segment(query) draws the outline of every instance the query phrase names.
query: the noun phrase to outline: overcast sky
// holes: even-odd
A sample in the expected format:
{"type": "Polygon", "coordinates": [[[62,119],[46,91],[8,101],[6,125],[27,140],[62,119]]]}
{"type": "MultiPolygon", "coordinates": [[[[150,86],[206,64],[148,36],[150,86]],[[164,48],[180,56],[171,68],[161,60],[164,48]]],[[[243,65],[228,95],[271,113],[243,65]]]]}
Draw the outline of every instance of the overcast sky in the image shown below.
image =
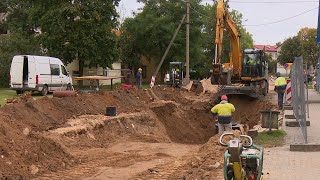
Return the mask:
{"type": "MultiPolygon", "coordinates": [[[[265,24],[277,21],[286,19],[294,16],[299,15],[299,16],[277,23],[261,26],[246,26],[248,32],[252,33],[255,43],[256,44],[267,44],[272,45],[276,43],[284,40],[289,37],[294,36],[301,28],[305,27],[309,27],[316,28],[317,26],[318,10],[316,9],[318,6],[318,2],[314,0],[234,0],[234,2],[231,1],[230,5],[232,9],[235,9],[242,13],[245,21],[243,24],[250,25],[265,24]],[[244,3],[246,2],[284,2],[282,3],[244,3]],[[305,1],[302,4],[301,1],[305,1]],[[305,11],[311,10],[308,12],[305,11]],[[304,14],[301,13],[307,12],[304,14]],[[300,1],[300,3],[296,2],[300,1]]],[[[143,7],[143,4],[135,2],[137,0],[121,0],[119,7],[120,15],[122,19],[125,17],[132,16],[132,12],[137,10],[139,8],[143,7]]],[[[205,0],[206,3],[210,2],[210,0],[205,0]]],[[[195,12],[190,15],[197,15],[195,12]]]]}

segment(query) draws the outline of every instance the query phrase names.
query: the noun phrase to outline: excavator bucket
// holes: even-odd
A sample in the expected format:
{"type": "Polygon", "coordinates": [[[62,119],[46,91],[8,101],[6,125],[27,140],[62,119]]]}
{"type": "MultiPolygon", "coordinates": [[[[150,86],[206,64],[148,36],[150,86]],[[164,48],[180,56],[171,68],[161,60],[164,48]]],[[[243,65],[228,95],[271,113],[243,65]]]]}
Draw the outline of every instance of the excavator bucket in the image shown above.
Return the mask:
{"type": "Polygon", "coordinates": [[[191,92],[195,92],[196,94],[200,94],[204,92],[204,88],[201,82],[202,81],[194,81],[192,85],[190,90],[191,92]]]}

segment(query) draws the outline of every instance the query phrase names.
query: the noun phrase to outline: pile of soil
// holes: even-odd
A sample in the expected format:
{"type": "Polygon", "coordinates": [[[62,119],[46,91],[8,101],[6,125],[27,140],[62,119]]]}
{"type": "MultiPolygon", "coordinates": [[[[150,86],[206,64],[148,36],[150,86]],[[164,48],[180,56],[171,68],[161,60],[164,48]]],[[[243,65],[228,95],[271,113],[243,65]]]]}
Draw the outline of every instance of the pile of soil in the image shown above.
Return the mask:
{"type": "Polygon", "coordinates": [[[243,124],[247,124],[252,129],[255,125],[260,124],[261,111],[263,111],[276,110],[276,106],[268,101],[263,100],[259,99],[254,99],[247,96],[241,95],[232,95],[234,96],[229,96],[229,102],[233,104],[235,106],[236,110],[233,116],[233,120],[236,122],[243,124]]]}
{"type": "MultiPolygon", "coordinates": [[[[213,126],[205,106],[200,110],[202,115],[198,116],[196,110],[192,109],[192,104],[190,100],[183,97],[179,90],[173,89],[157,89],[145,91],[132,89],[133,90],[123,90],[102,94],[81,94],[75,97],[55,98],[43,98],[36,100],[32,98],[12,104],[7,105],[0,109],[0,163],[3,164],[0,168],[0,173],[4,177],[15,177],[13,176],[28,178],[36,177],[47,172],[54,172],[68,167],[78,163],[79,159],[69,152],[69,148],[80,147],[106,147],[113,142],[123,141],[167,142],[196,143],[205,143],[214,133],[213,126]],[[99,128],[92,130],[79,131],[71,138],[80,138],[76,142],[70,138],[70,134],[63,134],[63,142],[69,143],[61,143],[57,136],[51,137],[49,132],[59,128],[72,126],[67,122],[71,119],[76,119],[82,115],[98,115],[103,116],[106,110],[106,106],[116,106],[118,114],[129,114],[146,112],[143,116],[126,117],[113,121],[107,121],[99,128]],[[164,118],[164,112],[171,116],[171,110],[175,115],[170,118],[164,118]],[[170,101],[173,103],[160,102],[156,99],[162,99],[166,101],[170,101]],[[188,107],[182,107],[181,104],[189,104],[188,107]],[[179,133],[173,134],[177,129],[181,129],[179,133]],[[92,141],[92,139],[97,139],[97,141],[92,141]],[[69,137],[69,141],[65,140],[69,137]]],[[[89,119],[85,116],[79,118],[89,119]]],[[[208,107],[208,102],[203,104],[208,107]]]]}
{"type": "Polygon", "coordinates": [[[137,175],[134,179],[183,179],[187,180],[202,179],[206,180],[219,179],[223,179],[223,155],[226,149],[226,148],[221,146],[218,142],[218,137],[217,135],[210,138],[207,143],[206,143],[199,148],[198,152],[188,156],[185,156],[171,163],[157,166],[153,168],[143,172],[137,175]]]}
{"type": "MultiPolygon", "coordinates": [[[[76,97],[54,98],[43,98],[36,100],[29,98],[14,104],[7,105],[0,109],[0,164],[0,177],[27,179],[38,177],[50,173],[60,173],[71,167],[80,166],[84,163],[91,163],[86,170],[98,165],[97,161],[101,162],[101,165],[116,166],[117,162],[125,164],[128,154],[105,154],[101,156],[107,158],[111,156],[115,158],[107,164],[100,156],[89,154],[100,149],[108,148],[118,143],[132,142],[161,143],[206,144],[193,159],[184,158],[179,165],[173,164],[174,168],[170,170],[169,176],[194,178],[203,173],[203,169],[211,168],[212,163],[220,162],[223,148],[215,143],[216,137],[209,140],[215,133],[214,122],[210,113],[211,106],[208,94],[201,96],[171,88],[160,88],[149,90],[120,90],[112,92],[99,94],[80,94],[76,97]],[[105,117],[106,106],[117,106],[117,117],[105,117]],[[186,175],[185,169],[189,170],[186,175]]],[[[258,124],[261,109],[271,107],[265,102],[230,98],[237,108],[235,119],[253,125],[258,124]],[[249,106],[261,108],[254,112],[249,106]]],[[[146,155],[142,156],[130,151],[130,157],[134,157],[132,161],[146,161],[151,158],[146,155]]],[[[214,177],[215,172],[221,172],[213,169],[207,177],[214,177]]],[[[154,157],[159,155],[164,156],[161,152],[154,157]]]]}

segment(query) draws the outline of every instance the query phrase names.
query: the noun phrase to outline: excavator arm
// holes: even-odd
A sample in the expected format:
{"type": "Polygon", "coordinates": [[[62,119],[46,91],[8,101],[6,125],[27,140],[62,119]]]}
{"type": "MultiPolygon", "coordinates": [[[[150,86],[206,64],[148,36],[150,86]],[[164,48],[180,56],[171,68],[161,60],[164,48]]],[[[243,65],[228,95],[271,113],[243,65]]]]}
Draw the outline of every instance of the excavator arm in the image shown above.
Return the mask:
{"type": "Polygon", "coordinates": [[[231,75],[234,78],[240,79],[241,75],[242,67],[242,55],[240,45],[240,33],[237,27],[230,14],[225,7],[224,0],[219,0],[217,5],[216,22],[216,27],[215,50],[215,57],[213,63],[213,72],[212,83],[217,84],[223,82],[223,84],[230,84],[231,75]],[[222,50],[223,44],[222,46],[224,32],[225,28],[228,32],[230,37],[231,45],[231,51],[229,56],[230,58],[228,63],[222,64],[222,50]],[[229,75],[223,75],[223,72],[226,72],[229,71],[229,75]]]}

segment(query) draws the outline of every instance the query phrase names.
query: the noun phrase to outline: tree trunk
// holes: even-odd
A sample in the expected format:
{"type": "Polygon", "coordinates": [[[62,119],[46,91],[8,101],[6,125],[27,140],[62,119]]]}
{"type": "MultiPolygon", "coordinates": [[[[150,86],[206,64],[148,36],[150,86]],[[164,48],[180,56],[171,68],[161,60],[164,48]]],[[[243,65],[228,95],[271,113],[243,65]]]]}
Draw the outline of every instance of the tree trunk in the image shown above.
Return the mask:
{"type": "MultiPolygon", "coordinates": [[[[79,64],[79,77],[82,77],[84,73],[84,61],[81,57],[79,60],[78,55],[77,57],[79,64]]],[[[83,85],[83,81],[79,81],[79,86],[82,87],[83,85]]]]}

